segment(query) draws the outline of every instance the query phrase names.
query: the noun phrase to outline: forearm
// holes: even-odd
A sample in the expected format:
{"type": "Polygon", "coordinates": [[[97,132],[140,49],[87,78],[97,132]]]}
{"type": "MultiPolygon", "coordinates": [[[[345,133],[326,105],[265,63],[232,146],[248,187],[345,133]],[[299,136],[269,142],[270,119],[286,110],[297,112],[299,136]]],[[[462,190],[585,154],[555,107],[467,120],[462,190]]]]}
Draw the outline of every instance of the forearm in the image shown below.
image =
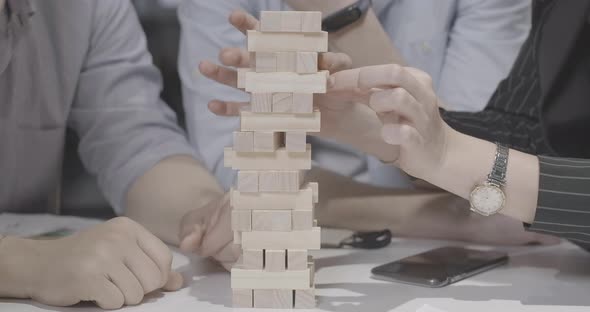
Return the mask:
{"type": "Polygon", "coordinates": [[[213,176],[195,160],[188,156],[173,156],[165,159],[159,163],[137,180],[130,189],[127,195],[126,215],[140,223],[165,242],[175,245],[179,244],[179,232],[181,219],[189,211],[200,208],[223,195],[223,191],[213,176]]]}
{"type": "Polygon", "coordinates": [[[30,287],[27,283],[31,280],[31,274],[36,274],[32,271],[36,266],[31,263],[37,258],[35,249],[31,240],[23,239],[12,237],[6,237],[2,239],[0,234],[0,298],[14,298],[23,299],[30,298],[31,294],[30,287]]]}
{"type": "MultiPolygon", "coordinates": [[[[496,149],[495,144],[460,133],[449,128],[448,131],[446,151],[442,166],[435,172],[430,173],[424,179],[467,200],[474,187],[484,182],[491,170],[494,160],[496,149]]],[[[504,189],[506,197],[505,209],[501,209],[501,213],[526,223],[532,223],[534,219],[537,205],[539,174],[539,163],[537,157],[514,150],[510,150],[507,172],[507,183],[504,189]]]]}
{"type": "MultiPolygon", "coordinates": [[[[348,54],[352,59],[354,67],[360,67],[374,65],[395,63],[396,64],[405,64],[403,58],[380,23],[372,7],[365,16],[357,22],[335,33],[330,34],[329,42],[330,50],[334,52],[339,52],[348,54]]],[[[309,11],[314,10],[321,11],[325,16],[349,5],[355,2],[354,0],[338,1],[293,0],[287,0],[288,4],[294,9],[302,11],[309,11]]]]}
{"type": "Polygon", "coordinates": [[[420,191],[387,189],[357,182],[348,177],[341,176],[330,172],[314,168],[307,177],[311,181],[317,181],[320,186],[320,201],[316,209],[316,216],[320,225],[337,228],[343,228],[358,231],[371,231],[389,229],[395,234],[403,236],[437,238],[465,240],[470,239],[483,220],[469,213],[468,206],[464,200],[446,192],[436,191],[420,191]]]}

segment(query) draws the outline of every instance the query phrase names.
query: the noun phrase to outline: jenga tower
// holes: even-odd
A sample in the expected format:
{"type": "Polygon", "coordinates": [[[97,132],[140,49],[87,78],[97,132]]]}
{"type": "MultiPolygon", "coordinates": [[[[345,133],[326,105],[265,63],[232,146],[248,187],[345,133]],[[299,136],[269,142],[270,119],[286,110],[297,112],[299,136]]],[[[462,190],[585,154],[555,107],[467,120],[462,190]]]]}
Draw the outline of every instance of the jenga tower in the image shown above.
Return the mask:
{"type": "Polygon", "coordinates": [[[311,308],[315,307],[314,272],[313,260],[308,254],[308,250],[320,249],[320,231],[314,219],[313,209],[318,200],[318,183],[303,184],[305,170],[311,169],[311,146],[305,143],[307,132],[320,132],[320,112],[313,110],[313,94],[326,92],[328,72],[318,70],[318,52],[326,52],[328,48],[328,34],[321,31],[321,12],[261,12],[260,30],[248,31],[248,47],[252,68],[239,71],[238,86],[251,94],[251,107],[241,112],[240,132],[234,132],[234,146],[225,150],[225,165],[238,171],[237,186],[231,190],[232,222],[235,244],[241,244],[243,255],[231,272],[231,283],[234,306],[248,308],[311,308]]]}

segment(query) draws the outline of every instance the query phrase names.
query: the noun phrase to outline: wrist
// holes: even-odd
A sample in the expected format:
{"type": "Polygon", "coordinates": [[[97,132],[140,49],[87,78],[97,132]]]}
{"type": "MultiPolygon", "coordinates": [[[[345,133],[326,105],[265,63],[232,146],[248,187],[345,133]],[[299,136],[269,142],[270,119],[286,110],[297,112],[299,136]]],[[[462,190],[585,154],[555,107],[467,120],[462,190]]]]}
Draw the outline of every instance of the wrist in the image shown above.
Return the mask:
{"type": "Polygon", "coordinates": [[[32,297],[34,284],[34,277],[38,274],[36,270],[38,267],[37,263],[39,256],[39,242],[33,240],[13,237],[5,237],[0,243],[0,272],[2,277],[0,280],[0,297],[4,297],[24,299],[28,299],[32,297]]]}

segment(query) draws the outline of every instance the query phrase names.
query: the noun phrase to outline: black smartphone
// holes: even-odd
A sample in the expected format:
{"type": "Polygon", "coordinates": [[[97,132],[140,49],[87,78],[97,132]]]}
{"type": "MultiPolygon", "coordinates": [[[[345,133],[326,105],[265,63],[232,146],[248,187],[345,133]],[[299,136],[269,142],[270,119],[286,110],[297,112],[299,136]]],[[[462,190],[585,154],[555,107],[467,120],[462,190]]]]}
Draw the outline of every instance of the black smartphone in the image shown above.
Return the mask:
{"type": "Polygon", "coordinates": [[[504,253],[495,251],[486,251],[476,250],[459,247],[443,247],[412,256],[376,267],[372,269],[373,278],[377,279],[435,288],[442,287],[491,269],[508,263],[508,255],[504,253]]]}

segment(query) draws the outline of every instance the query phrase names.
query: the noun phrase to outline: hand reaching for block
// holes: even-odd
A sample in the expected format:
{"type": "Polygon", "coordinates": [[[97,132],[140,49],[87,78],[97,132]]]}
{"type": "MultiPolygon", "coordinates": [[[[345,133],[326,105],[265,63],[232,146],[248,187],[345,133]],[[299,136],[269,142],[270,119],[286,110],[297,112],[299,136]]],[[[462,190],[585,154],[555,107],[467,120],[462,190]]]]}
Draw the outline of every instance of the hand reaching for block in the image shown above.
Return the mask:
{"type": "MultiPolygon", "coordinates": [[[[336,141],[356,148],[360,151],[376,156],[384,161],[391,162],[397,159],[399,152],[399,148],[384,142],[381,136],[381,122],[375,112],[365,105],[361,104],[363,95],[356,92],[343,92],[326,94],[315,94],[314,104],[321,112],[321,132],[310,134],[336,141]]],[[[233,47],[229,47],[222,50],[219,55],[219,59],[223,67],[208,61],[202,62],[199,67],[200,72],[205,76],[222,84],[237,88],[238,74],[234,68],[245,68],[250,67],[250,55],[246,50],[233,47]]],[[[346,54],[326,52],[319,55],[318,66],[320,70],[327,70],[332,74],[352,68],[352,61],[346,54]]],[[[250,103],[222,101],[224,99],[216,99],[209,103],[209,110],[219,116],[238,116],[242,107],[250,103]]],[[[244,11],[235,11],[230,15],[229,22],[244,34],[249,30],[257,29],[259,23],[257,19],[244,11]]]]}
{"type": "Polygon", "coordinates": [[[218,261],[225,269],[230,270],[233,265],[237,260],[240,254],[240,250],[239,246],[233,244],[233,233],[231,225],[231,211],[229,197],[229,193],[223,197],[210,203],[205,207],[193,210],[184,216],[181,222],[180,239],[181,242],[180,247],[184,252],[197,254],[204,257],[211,257],[218,261]]]}

